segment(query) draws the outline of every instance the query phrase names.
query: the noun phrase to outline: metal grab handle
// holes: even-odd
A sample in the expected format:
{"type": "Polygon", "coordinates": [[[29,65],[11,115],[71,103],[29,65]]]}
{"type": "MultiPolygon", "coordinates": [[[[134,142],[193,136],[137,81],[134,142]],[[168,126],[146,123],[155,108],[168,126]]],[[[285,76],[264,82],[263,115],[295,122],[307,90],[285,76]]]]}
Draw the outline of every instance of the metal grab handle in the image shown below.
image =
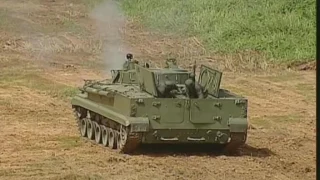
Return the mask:
{"type": "Polygon", "coordinates": [[[188,137],[187,140],[192,141],[205,141],[205,138],[204,137],[198,138],[194,138],[188,137]]]}
{"type": "Polygon", "coordinates": [[[174,137],[176,138],[165,138],[161,137],[160,139],[163,141],[178,141],[178,138],[174,137]]]}

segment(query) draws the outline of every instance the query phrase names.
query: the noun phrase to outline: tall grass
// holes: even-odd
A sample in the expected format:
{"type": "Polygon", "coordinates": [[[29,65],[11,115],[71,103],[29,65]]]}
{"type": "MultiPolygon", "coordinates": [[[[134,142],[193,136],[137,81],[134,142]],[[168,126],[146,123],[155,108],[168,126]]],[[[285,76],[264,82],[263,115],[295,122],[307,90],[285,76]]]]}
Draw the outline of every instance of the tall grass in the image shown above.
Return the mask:
{"type": "Polygon", "coordinates": [[[271,61],[278,62],[284,62],[305,61],[314,60],[315,54],[316,23],[315,18],[315,0],[214,0],[122,0],[122,7],[129,16],[140,19],[144,25],[155,30],[167,33],[174,33],[178,35],[189,36],[196,36],[201,40],[209,51],[228,54],[236,52],[251,51],[260,52],[271,61]]]}

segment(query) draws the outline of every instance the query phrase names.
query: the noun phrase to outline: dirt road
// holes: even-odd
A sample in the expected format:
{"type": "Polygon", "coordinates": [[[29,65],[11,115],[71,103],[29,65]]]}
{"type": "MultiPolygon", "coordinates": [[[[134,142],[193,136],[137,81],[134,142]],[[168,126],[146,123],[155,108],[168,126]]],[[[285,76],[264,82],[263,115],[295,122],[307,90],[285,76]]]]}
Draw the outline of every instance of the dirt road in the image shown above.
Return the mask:
{"type": "MultiPolygon", "coordinates": [[[[249,130],[248,145],[242,148],[239,156],[228,156],[211,153],[188,153],[160,151],[160,152],[149,151],[135,155],[120,155],[108,149],[95,145],[80,138],[72,114],[69,98],[75,91],[75,87],[82,84],[82,79],[105,78],[103,62],[100,56],[102,49],[100,39],[92,35],[95,28],[93,23],[87,15],[88,10],[85,5],[72,0],[20,1],[5,0],[0,2],[0,141],[1,148],[0,157],[0,179],[137,179],[246,179],[277,179],[282,180],[315,179],[316,170],[315,129],[316,118],[315,99],[315,71],[293,72],[273,72],[269,74],[242,74],[228,72],[224,74],[222,86],[249,98],[249,118],[253,128],[249,130]]],[[[160,56],[159,47],[163,50],[170,48],[167,42],[161,44],[161,39],[157,39],[140,30],[128,25],[128,31],[137,33],[128,34],[128,39],[133,48],[131,50],[139,56],[144,53],[144,57],[160,56]],[[144,40],[148,42],[148,48],[145,48],[144,40]]],[[[155,63],[162,64],[153,58],[155,63]]]]}

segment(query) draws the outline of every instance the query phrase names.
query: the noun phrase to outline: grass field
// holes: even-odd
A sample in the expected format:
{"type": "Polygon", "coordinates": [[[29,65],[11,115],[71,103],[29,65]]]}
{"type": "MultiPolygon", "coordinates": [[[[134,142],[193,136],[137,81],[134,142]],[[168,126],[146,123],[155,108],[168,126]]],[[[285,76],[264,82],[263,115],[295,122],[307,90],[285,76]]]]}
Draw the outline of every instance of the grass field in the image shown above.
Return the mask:
{"type": "Polygon", "coordinates": [[[315,6],[315,0],[309,0],[302,1],[298,0],[270,0],[266,1],[248,0],[190,0],[178,1],[164,0],[160,1],[154,0],[122,0],[122,5],[128,15],[138,18],[150,29],[185,37],[197,36],[209,51],[218,54],[242,53],[249,51],[257,52],[263,60],[265,58],[270,62],[291,63],[297,61],[302,62],[313,61],[315,58],[315,39],[316,35],[315,6]]]}

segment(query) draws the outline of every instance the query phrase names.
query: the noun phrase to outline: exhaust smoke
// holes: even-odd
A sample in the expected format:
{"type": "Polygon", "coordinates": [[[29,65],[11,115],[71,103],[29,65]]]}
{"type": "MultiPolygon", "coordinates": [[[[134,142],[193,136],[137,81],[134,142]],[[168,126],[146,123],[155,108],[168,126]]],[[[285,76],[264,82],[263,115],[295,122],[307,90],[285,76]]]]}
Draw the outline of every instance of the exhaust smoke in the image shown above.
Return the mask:
{"type": "Polygon", "coordinates": [[[117,2],[112,0],[108,0],[96,6],[96,8],[90,13],[90,17],[96,22],[97,29],[99,37],[103,39],[103,48],[102,57],[105,64],[105,70],[109,73],[111,69],[118,69],[122,68],[122,65],[125,61],[125,56],[128,52],[122,38],[121,33],[124,28],[126,21],[125,17],[121,11],[117,2]]]}

